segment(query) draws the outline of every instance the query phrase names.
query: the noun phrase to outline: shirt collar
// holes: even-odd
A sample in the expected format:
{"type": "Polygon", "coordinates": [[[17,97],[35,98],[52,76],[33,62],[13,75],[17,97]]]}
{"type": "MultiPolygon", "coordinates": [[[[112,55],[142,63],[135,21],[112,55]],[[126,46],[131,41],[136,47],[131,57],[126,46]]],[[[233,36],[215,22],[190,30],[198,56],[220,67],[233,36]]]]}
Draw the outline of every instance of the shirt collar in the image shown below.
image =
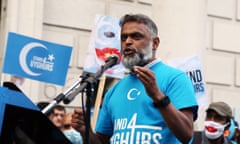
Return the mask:
{"type": "Polygon", "coordinates": [[[145,67],[150,68],[154,65],[162,61],[160,60],[162,59],[158,58],[152,61],[143,67],[145,67]]]}
{"type": "MultiPolygon", "coordinates": [[[[162,59],[158,58],[154,60],[144,66],[144,67],[149,68],[150,68],[156,64],[162,61],[160,60],[162,59]]],[[[132,72],[128,69],[125,69],[125,74],[128,74],[132,72]]]]}

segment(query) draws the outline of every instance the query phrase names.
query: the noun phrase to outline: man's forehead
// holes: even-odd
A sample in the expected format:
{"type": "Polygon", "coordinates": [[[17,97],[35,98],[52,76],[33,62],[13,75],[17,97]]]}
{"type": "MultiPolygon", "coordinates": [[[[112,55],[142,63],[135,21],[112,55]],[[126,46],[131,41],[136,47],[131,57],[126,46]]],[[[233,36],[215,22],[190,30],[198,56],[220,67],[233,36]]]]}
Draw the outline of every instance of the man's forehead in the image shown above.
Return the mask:
{"type": "Polygon", "coordinates": [[[62,110],[54,109],[54,112],[64,112],[64,110],[62,110]]]}
{"type": "Polygon", "coordinates": [[[205,112],[210,113],[216,113],[217,115],[217,112],[216,111],[212,109],[209,109],[205,112]]]}
{"type": "Polygon", "coordinates": [[[124,24],[121,30],[122,31],[148,31],[148,28],[145,24],[141,23],[135,23],[137,22],[133,23],[135,22],[129,23],[131,22],[124,24]]]}
{"type": "Polygon", "coordinates": [[[212,109],[210,109],[206,111],[208,115],[209,114],[215,115],[221,117],[224,117],[219,114],[214,110],[212,109]]]}
{"type": "Polygon", "coordinates": [[[135,31],[131,32],[127,33],[128,32],[124,33],[126,32],[121,33],[121,35],[129,35],[142,34],[143,36],[143,33],[142,32],[135,31]]]}

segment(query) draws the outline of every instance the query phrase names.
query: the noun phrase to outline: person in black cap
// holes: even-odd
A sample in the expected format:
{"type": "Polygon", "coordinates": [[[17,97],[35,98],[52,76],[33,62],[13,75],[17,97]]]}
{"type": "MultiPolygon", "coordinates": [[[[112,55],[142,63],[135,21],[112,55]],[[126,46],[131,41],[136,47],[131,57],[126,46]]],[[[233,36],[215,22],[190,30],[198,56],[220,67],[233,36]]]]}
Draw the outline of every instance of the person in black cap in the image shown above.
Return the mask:
{"type": "Polygon", "coordinates": [[[230,125],[230,121],[233,116],[232,115],[232,111],[229,105],[224,102],[214,102],[210,104],[206,111],[206,115],[204,123],[204,131],[200,132],[195,132],[194,135],[193,144],[231,144],[231,142],[228,138],[224,136],[224,131],[228,129],[230,125]]]}

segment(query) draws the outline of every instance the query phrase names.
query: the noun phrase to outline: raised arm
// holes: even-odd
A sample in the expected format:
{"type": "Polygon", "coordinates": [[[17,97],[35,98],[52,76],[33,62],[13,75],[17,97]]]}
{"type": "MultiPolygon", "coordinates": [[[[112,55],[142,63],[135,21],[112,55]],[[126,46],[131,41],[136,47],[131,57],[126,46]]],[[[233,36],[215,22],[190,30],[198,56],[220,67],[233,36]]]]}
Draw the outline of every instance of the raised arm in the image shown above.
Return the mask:
{"type": "MultiPolygon", "coordinates": [[[[176,109],[172,103],[171,102],[170,103],[163,106],[159,105],[155,107],[159,110],[159,111],[163,117],[164,120],[169,128],[178,139],[183,143],[188,143],[190,140],[192,136],[193,132],[193,115],[192,108],[188,108],[181,110],[176,109]]],[[[155,75],[152,71],[147,68],[143,67],[135,66],[133,70],[136,74],[136,75],[143,84],[148,95],[152,98],[154,103],[158,104],[162,102],[163,99],[166,99],[166,97],[158,87],[157,83],[156,82],[155,75]]]]}

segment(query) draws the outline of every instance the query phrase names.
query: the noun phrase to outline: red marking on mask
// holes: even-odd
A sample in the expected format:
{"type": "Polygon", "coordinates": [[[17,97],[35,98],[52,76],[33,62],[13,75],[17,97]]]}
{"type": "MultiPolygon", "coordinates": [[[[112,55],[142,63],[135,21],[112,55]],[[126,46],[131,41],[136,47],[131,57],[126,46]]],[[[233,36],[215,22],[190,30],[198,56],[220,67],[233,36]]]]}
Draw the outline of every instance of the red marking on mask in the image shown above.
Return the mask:
{"type": "Polygon", "coordinates": [[[217,131],[217,129],[211,126],[205,126],[205,129],[210,132],[212,133],[217,131]]]}

